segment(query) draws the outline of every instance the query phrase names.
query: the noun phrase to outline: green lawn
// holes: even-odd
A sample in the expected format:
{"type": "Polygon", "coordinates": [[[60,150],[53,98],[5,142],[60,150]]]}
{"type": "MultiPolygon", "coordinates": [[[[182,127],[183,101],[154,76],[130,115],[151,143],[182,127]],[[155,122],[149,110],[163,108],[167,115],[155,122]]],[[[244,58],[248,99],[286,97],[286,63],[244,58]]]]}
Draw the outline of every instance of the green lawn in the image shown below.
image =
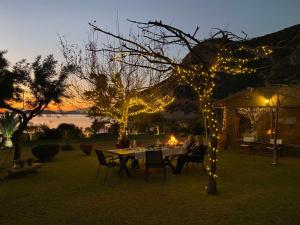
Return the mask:
{"type": "MultiPolygon", "coordinates": [[[[0,224],[13,225],[55,224],[84,225],[106,225],[117,224],[124,225],[128,224],[145,225],[165,224],[176,225],[202,224],[227,225],[241,224],[258,225],[271,225],[282,224],[287,225],[300,224],[300,166],[299,159],[285,158],[280,159],[281,165],[276,167],[271,165],[271,158],[254,155],[239,154],[229,151],[220,153],[218,186],[220,194],[213,196],[207,196],[204,189],[207,180],[205,175],[200,173],[200,168],[191,169],[189,174],[173,175],[169,171],[167,175],[167,181],[165,185],[160,173],[154,173],[150,175],[149,182],[145,185],[143,168],[136,172],[132,172],[133,177],[129,178],[116,175],[108,179],[106,183],[103,183],[103,170],[99,178],[95,177],[98,165],[95,155],[89,157],[82,155],[76,143],[76,150],[68,152],[60,152],[54,161],[43,166],[38,173],[18,178],[0,181],[0,224]]],[[[113,147],[112,140],[102,139],[96,145],[104,149],[113,147]]],[[[153,141],[148,137],[148,142],[153,141]]]]}

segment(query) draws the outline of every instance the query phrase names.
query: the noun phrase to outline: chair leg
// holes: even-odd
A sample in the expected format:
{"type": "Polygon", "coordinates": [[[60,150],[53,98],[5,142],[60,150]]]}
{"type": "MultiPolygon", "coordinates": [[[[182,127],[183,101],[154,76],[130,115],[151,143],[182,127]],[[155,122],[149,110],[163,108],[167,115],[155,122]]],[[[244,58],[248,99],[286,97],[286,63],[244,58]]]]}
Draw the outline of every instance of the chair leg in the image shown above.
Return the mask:
{"type": "Polygon", "coordinates": [[[98,177],[100,170],[100,166],[99,166],[96,177],[98,177]]]}
{"type": "Polygon", "coordinates": [[[148,168],[146,168],[145,171],[145,183],[149,182],[148,181],[148,168]]]}
{"type": "Polygon", "coordinates": [[[166,181],[166,166],[164,166],[163,170],[164,168],[164,184],[166,181]]]}
{"type": "Polygon", "coordinates": [[[107,178],[108,172],[109,167],[107,167],[105,176],[104,181],[105,182],[107,178]]]}
{"type": "Polygon", "coordinates": [[[186,174],[188,174],[189,166],[189,162],[186,162],[186,174]]]}

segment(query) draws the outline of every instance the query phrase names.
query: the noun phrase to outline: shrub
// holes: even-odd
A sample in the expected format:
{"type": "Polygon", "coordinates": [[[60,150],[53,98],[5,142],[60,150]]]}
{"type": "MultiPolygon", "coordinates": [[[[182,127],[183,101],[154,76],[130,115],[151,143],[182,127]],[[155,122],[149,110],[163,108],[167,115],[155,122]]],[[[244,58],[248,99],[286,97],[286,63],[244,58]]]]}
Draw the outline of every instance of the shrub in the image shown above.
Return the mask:
{"type": "Polygon", "coordinates": [[[40,129],[39,135],[39,139],[43,140],[52,139],[67,139],[65,140],[80,138],[83,136],[82,130],[80,128],[73,124],[62,123],[56,128],[50,128],[46,125],[44,125],[40,126],[39,131],[40,129]]]}
{"type": "Polygon", "coordinates": [[[33,148],[32,149],[32,153],[35,157],[39,159],[40,162],[48,162],[52,160],[59,151],[60,150],[60,146],[58,145],[40,145],[33,148]]]}
{"type": "Polygon", "coordinates": [[[42,140],[53,139],[60,139],[61,137],[61,132],[54,128],[52,129],[47,126],[48,125],[44,125],[40,126],[39,131],[40,129],[38,136],[40,137],[38,138],[42,140]]]}
{"type": "Polygon", "coordinates": [[[80,144],[80,147],[83,152],[88,156],[92,154],[91,153],[93,149],[93,144],[80,144]]]}
{"type": "Polygon", "coordinates": [[[57,127],[57,131],[59,131],[61,136],[62,137],[67,140],[70,139],[79,138],[83,136],[82,132],[80,128],[73,124],[62,123],[57,127]]]}

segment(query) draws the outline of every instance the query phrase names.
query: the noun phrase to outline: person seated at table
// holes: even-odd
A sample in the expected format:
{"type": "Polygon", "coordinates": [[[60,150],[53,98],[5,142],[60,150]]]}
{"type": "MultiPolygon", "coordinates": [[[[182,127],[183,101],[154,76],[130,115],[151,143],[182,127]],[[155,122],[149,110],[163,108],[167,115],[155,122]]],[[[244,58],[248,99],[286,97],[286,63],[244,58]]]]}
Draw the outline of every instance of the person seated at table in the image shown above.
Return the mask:
{"type": "MultiPolygon", "coordinates": [[[[177,166],[178,168],[178,165],[181,164],[181,161],[192,151],[192,148],[195,143],[195,139],[193,135],[189,135],[185,140],[183,143],[183,150],[182,154],[178,156],[177,161],[177,166]],[[178,162],[180,162],[179,164],[178,164],[178,162]]],[[[176,168],[174,172],[177,171],[177,170],[178,169],[176,168]]]]}
{"type": "Polygon", "coordinates": [[[189,153],[187,152],[191,151],[191,148],[195,142],[195,139],[193,135],[189,135],[185,141],[184,141],[183,145],[184,153],[189,153]]]}
{"type": "Polygon", "coordinates": [[[203,137],[199,135],[197,135],[195,139],[195,144],[192,148],[192,150],[190,154],[189,155],[189,159],[194,159],[194,157],[197,161],[197,157],[201,156],[203,157],[207,148],[207,144],[206,146],[203,140],[203,137]]]}
{"type": "Polygon", "coordinates": [[[203,141],[201,136],[199,135],[197,135],[195,139],[195,142],[191,144],[193,145],[188,145],[187,150],[186,148],[185,154],[179,156],[177,160],[177,163],[175,171],[172,173],[176,174],[179,174],[187,161],[194,159],[196,159],[203,154],[204,154],[205,148],[204,144],[203,146],[203,141]]]}

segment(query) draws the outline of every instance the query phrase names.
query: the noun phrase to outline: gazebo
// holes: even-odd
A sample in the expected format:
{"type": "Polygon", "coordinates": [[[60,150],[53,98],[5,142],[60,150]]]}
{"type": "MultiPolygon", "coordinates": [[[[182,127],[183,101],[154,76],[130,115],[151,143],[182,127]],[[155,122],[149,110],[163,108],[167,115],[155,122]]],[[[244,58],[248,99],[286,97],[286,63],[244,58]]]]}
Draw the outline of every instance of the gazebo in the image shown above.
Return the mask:
{"type": "Polygon", "coordinates": [[[254,140],[261,142],[280,139],[283,145],[290,147],[300,147],[300,85],[293,85],[289,86],[285,85],[256,88],[248,88],[216,102],[215,106],[222,109],[222,130],[224,134],[226,134],[228,144],[232,146],[238,145],[240,141],[245,135],[252,136],[254,140]],[[242,126],[246,119],[249,125],[247,130],[242,126]]]}

